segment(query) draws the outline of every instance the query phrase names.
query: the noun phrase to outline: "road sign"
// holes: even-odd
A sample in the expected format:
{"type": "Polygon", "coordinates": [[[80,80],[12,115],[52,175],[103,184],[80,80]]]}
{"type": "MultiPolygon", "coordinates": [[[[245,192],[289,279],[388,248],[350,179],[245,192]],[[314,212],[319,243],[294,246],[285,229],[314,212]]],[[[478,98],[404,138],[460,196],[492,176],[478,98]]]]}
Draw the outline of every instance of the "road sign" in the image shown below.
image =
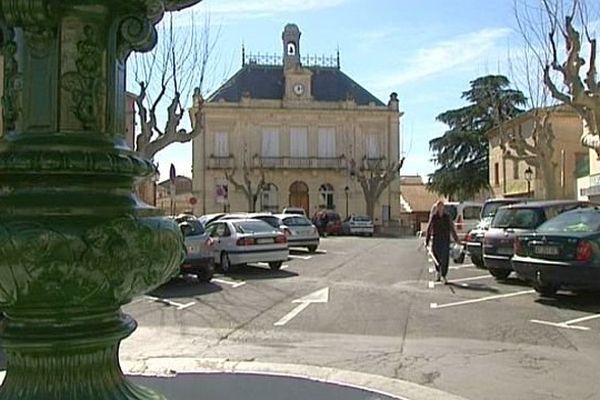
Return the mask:
{"type": "Polygon", "coordinates": [[[197,199],[196,197],[192,197],[189,199],[189,203],[192,205],[193,205],[197,204],[197,199]]]}

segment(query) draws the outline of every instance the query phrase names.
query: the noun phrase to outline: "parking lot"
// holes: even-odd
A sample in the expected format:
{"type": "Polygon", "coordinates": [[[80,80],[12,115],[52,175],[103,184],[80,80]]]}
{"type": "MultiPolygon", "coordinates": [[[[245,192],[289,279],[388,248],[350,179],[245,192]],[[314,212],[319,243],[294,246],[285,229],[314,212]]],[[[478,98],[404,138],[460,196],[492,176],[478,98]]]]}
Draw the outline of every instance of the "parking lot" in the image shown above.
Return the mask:
{"type": "Polygon", "coordinates": [[[451,266],[448,286],[433,281],[432,265],[416,239],[329,237],[324,239],[318,252],[312,255],[303,250],[294,251],[280,271],[272,271],[265,265],[250,265],[226,275],[217,274],[210,284],[202,284],[190,277],[177,279],[124,307],[141,323],[138,331],[124,343],[122,356],[125,360],[161,358],[167,345],[171,354],[189,357],[318,365],[345,369],[404,379],[438,388],[473,399],[592,399],[600,388],[596,378],[600,363],[600,352],[597,345],[600,335],[600,301],[592,294],[584,296],[563,292],[552,298],[542,298],[529,287],[515,278],[499,283],[486,272],[467,263],[451,266]]]}

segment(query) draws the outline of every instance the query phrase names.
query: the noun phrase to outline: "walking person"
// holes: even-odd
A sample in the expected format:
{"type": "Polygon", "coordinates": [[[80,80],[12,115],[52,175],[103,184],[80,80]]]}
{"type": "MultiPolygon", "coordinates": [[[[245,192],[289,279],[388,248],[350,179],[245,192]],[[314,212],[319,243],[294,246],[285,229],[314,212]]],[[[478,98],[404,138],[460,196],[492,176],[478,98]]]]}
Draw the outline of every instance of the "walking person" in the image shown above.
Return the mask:
{"type": "Polygon", "coordinates": [[[447,284],[446,276],[448,272],[450,247],[450,235],[457,244],[459,240],[454,224],[449,214],[445,212],[444,202],[440,200],[436,203],[435,212],[431,217],[427,228],[426,241],[427,248],[433,235],[432,251],[435,259],[434,261],[437,273],[436,279],[438,282],[442,280],[447,284]]]}

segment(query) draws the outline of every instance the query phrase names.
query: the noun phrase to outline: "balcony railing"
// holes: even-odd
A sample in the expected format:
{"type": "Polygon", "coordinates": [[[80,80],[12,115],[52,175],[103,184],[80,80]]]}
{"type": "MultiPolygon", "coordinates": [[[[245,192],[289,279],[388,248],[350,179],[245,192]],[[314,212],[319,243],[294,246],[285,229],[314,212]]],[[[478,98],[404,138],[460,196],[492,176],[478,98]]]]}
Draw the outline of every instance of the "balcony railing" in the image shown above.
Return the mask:
{"type": "Polygon", "coordinates": [[[261,156],[255,158],[254,166],[257,168],[271,168],[294,169],[341,169],[346,168],[347,164],[346,160],[343,156],[337,157],[290,157],[286,156],[280,157],[259,157],[261,156]]]}
{"type": "Polygon", "coordinates": [[[211,155],[208,160],[208,168],[211,169],[228,169],[233,168],[234,162],[233,156],[217,156],[211,155]]]}

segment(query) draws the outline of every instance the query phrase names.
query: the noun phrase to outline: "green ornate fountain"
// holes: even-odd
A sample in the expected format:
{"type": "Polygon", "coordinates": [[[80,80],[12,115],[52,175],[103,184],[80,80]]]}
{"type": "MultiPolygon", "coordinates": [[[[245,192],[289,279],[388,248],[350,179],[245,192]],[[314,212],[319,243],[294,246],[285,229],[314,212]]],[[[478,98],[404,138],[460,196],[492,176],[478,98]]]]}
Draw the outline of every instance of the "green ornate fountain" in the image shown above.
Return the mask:
{"type": "Polygon", "coordinates": [[[0,134],[0,309],[5,315],[0,327],[0,339],[7,356],[7,373],[0,391],[0,399],[43,399],[47,400],[94,399],[159,399],[163,396],[129,383],[123,376],[118,359],[118,344],[135,329],[135,321],[120,311],[121,305],[167,280],[177,269],[184,251],[181,235],[174,224],[160,217],[158,211],[138,201],[132,193],[132,187],[137,180],[154,172],[152,163],[132,152],[124,142],[125,63],[130,52],[150,50],[156,42],[155,25],[167,11],[180,10],[200,0],[0,0],[1,39],[3,59],[3,128],[0,134]]]}

